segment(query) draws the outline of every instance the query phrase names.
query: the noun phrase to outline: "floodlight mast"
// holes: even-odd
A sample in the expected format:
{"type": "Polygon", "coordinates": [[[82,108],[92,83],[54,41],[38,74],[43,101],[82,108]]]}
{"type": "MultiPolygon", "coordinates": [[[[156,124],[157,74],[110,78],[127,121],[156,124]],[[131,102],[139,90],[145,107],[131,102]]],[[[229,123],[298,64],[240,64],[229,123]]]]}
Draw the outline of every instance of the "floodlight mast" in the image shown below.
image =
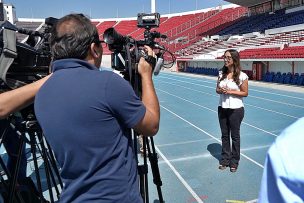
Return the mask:
{"type": "Polygon", "coordinates": [[[151,13],[155,13],[156,9],[155,8],[155,0],[151,0],[151,13]]]}

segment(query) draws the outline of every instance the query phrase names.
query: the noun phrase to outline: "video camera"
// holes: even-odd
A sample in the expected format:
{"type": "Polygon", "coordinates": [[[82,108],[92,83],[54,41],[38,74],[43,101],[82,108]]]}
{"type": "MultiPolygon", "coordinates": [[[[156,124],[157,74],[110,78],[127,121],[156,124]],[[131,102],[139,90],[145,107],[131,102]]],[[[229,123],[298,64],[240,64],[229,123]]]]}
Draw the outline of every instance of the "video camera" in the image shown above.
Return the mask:
{"type": "Polygon", "coordinates": [[[37,80],[45,76],[49,73],[49,66],[51,62],[51,56],[49,42],[50,32],[52,27],[54,26],[58,19],[50,17],[45,19],[45,23],[42,28],[42,32],[38,31],[28,30],[30,29],[19,28],[7,21],[2,24],[0,30],[0,54],[1,52],[0,61],[0,79],[5,83],[0,88],[3,92],[6,89],[14,89],[37,80]],[[23,43],[17,41],[17,33],[27,35],[26,41],[23,43]]]}
{"type": "Polygon", "coordinates": [[[109,50],[112,51],[111,58],[111,62],[112,68],[121,72],[124,76],[128,75],[131,79],[132,74],[137,71],[136,69],[136,65],[139,61],[140,57],[144,57],[147,61],[151,63],[153,67],[154,75],[158,75],[160,71],[161,67],[165,67],[164,60],[164,54],[169,53],[172,58],[171,62],[173,66],[175,59],[174,55],[170,52],[162,45],[155,39],[165,39],[168,37],[156,31],[151,31],[151,29],[159,27],[160,21],[160,14],[158,13],[147,14],[143,13],[139,13],[137,17],[137,28],[145,28],[143,40],[136,40],[129,36],[124,36],[120,34],[112,27],[105,30],[103,37],[104,41],[108,44],[109,50]],[[148,59],[150,59],[142,49],[144,45],[150,46],[154,51],[157,50],[156,53],[157,57],[154,62],[148,59]]]}

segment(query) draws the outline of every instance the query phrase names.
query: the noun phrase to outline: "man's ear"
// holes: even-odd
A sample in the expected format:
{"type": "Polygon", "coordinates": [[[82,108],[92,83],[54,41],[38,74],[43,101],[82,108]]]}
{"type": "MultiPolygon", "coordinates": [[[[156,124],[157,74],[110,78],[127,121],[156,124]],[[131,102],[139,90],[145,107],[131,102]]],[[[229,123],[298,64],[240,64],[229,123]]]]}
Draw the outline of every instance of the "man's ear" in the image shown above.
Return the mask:
{"type": "Polygon", "coordinates": [[[98,48],[95,43],[92,43],[90,46],[90,51],[91,55],[95,58],[99,57],[99,53],[100,54],[98,50],[98,48]]]}

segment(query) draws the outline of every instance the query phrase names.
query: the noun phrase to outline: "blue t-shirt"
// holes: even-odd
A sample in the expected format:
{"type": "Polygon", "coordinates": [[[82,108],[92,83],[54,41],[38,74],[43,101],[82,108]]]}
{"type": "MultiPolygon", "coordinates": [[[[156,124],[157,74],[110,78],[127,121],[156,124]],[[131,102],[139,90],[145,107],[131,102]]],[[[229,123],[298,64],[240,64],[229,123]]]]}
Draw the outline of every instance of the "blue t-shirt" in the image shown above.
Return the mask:
{"type": "Polygon", "coordinates": [[[52,64],[53,74],[40,89],[35,99],[35,113],[47,140],[54,151],[57,160],[59,164],[64,187],[59,202],[99,202],[116,202],[133,203],[142,202],[139,190],[136,160],[129,128],[133,128],[144,116],[146,109],[128,82],[115,73],[108,71],[100,71],[95,67],[84,61],[76,59],[65,59],[56,61],[52,64]]]}
{"type": "Polygon", "coordinates": [[[271,146],[267,154],[265,162],[265,166],[262,179],[258,203],[297,203],[304,202],[304,165],[303,150],[304,146],[303,141],[303,135],[304,117],[302,117],[288,127],[277,137],[275,141],[271,146]]]}

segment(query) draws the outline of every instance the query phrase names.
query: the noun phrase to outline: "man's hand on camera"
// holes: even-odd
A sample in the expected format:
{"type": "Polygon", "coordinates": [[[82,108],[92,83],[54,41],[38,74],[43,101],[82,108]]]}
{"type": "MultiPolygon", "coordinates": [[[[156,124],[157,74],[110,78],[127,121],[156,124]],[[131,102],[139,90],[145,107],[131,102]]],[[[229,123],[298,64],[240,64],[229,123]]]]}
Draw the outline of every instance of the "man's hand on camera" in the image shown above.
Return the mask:
{"type": "MultiPolygon", "coordinates": [[[[138,67],[138,71],[141,76],[142,97],[142,101],[146,108],[146,112],[144,117],[134,128],[137,132],[145,136],[151,136],[155,135],[158,131],[159,127],[160,115],[160,109],[158,99],[155,91],[153,82],[152,77],[153,67],[152,69],[152,64],[146,61],[144,57],[141,57],[138,67]]],[[[146,55],[150,57],[155,57],[155,54],[152,49],[148,46],[144,46],[144,50],[146,55]]]]}
{"type": "MultiPolygon", "coordinates": [[[[152,73],[153,69],[152,64],[148,63],[143,56],[142,58],[141,56],[138,67],[138,71],[141,76],[142,77],[146,76],[146,75],[151,77],[152,75],[152,73]]],[[[150,56],[155,57],[155,53],[153,51],[149,46],[145,45],[144,48],[144,50],[148,56],[150,56]]]]}

